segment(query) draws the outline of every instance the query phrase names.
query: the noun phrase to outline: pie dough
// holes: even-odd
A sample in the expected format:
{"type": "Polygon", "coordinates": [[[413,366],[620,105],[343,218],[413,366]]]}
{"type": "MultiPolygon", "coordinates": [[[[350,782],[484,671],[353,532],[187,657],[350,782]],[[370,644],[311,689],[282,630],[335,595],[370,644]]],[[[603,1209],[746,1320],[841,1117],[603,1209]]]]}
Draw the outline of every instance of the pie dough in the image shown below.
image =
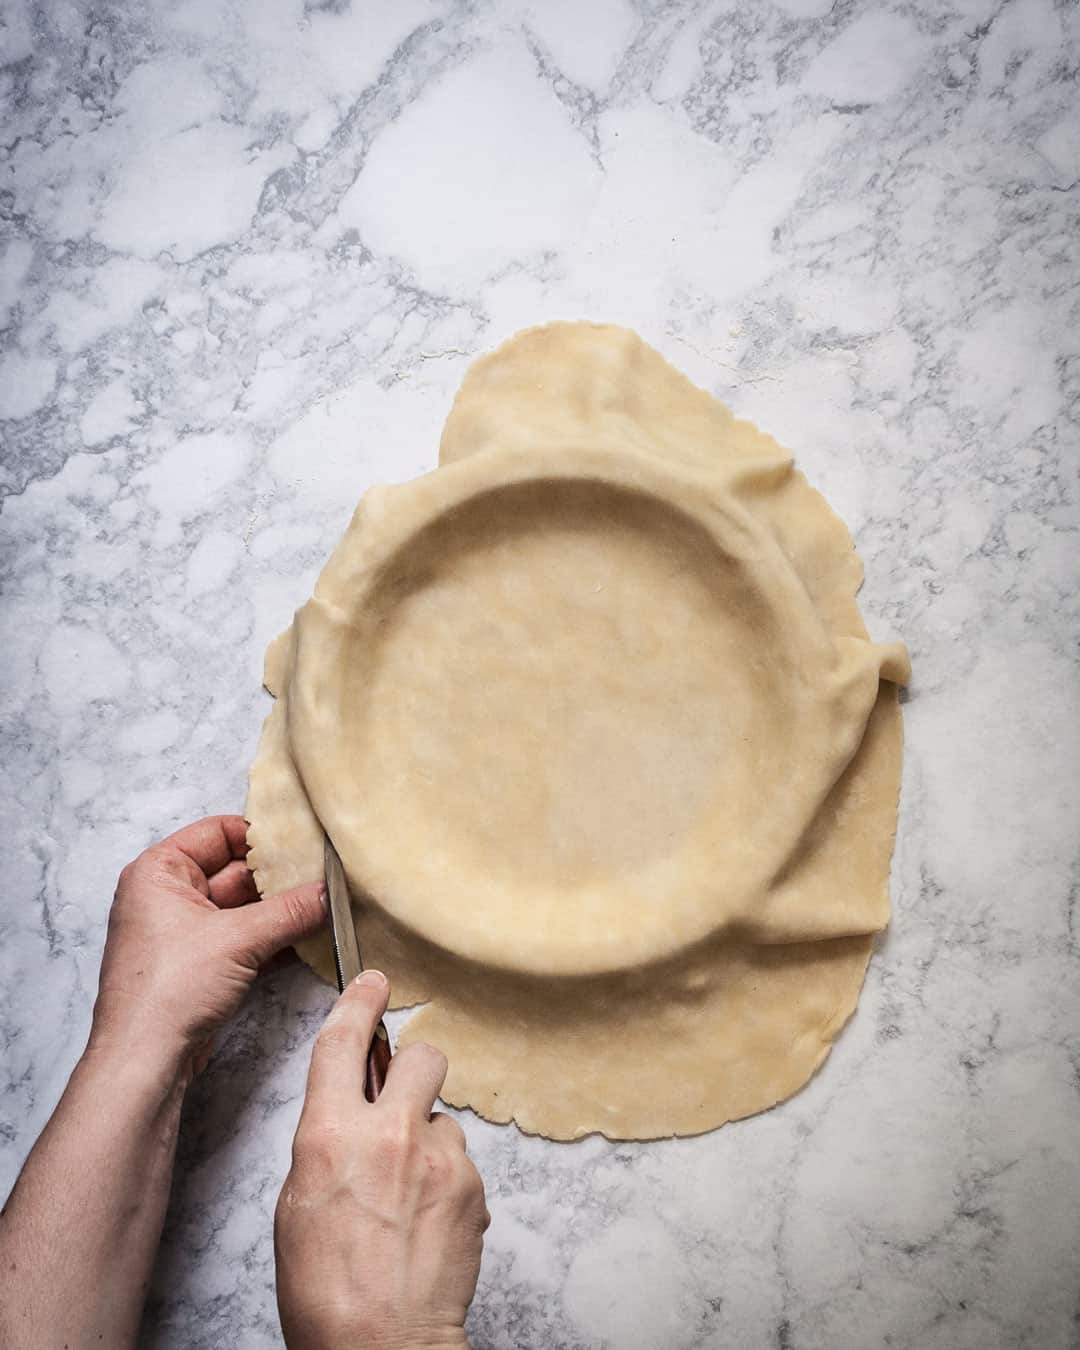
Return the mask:
{"type": "MultiPolygon", "coordinates": [[[[522,333],[470,368],[443,432],[439,469],[409,483],[370,490],[293,625],[268,649],[264,682],[276,697],[252,768],[248,804],[250,860],[260,891],[269,894],[321,875],[324,826],[347,867],[364,959],[391,975],[394,1007],[423,1003],[400,1038],[436,1043],[449,1056],[446,1101],[560,1140],[598,1131],[617,1139],[697,1133],[774,1105],[808,1080],[855,1006],[874,936],[889,920],[887,885],[900,776],[901,728],[896,688],[910,673],[903,645],[870,643],[855,601],[862,571],[847,530],[776,443],[689,382],[630,331],[591,324],[556,324],[522,333]]],[[[320,936],[298,950],[326,980],[334,980],[329,941],[320,936]]]]}

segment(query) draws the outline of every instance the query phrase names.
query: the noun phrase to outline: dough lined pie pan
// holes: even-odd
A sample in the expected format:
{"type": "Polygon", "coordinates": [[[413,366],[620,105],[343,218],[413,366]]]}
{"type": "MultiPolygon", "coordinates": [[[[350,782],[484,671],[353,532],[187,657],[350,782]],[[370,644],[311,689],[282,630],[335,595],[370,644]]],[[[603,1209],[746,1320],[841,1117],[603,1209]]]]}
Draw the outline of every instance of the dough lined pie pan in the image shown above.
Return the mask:
{"type": "MultiPolygon", "coordinates": [[[[855,1005],[874,935],[888,920],[887,876],[896,816],[901,734],[895,687],[909,674],[903,646],[869,642],[854,599],[862,574],[847,531],[778,446],[679,375],[632,333],[589,324],[562,324],[525,332],[471,368],[445,428],[438,469],[412,482],[367,492],[308,602],[267,654],[265,683],[276,696],[250,777],[251,867],[264,894],[320,875],[322,829],[331,835],[349,874],[364,958],[388,971],[396,1006],[423,1003],[402,1034],[439,1044],[450,1060],[446,1100],[559,1139],[597,1131],[625,1139],[701,1131],[774,1104],[808,1079],[855,1005]],[[664,1094],[642,1092],[641,1064],[660,1062],[664,1094]]],[[[300,951],[322,976],[333,978],[328,943],[317,938],[300,951]]]]}

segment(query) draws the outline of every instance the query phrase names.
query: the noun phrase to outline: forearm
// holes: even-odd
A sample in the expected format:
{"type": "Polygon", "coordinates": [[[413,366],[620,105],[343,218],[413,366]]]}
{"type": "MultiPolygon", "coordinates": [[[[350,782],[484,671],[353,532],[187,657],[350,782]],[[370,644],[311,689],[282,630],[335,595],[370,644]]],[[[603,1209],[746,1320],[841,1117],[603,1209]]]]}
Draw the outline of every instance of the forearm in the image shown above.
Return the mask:
{"type": "Polygon", "coordinates": [[[168,1199],[185,1078],[180,1061],[159,1055],[155,1059],[95,1045],[92,1039],[47,1127],[33,1149],[0,1218],[0,1268],[4,1273],[0,1310],[0,1343],[15,1350],[33,1347],[134,1347],[168,1199]]]}

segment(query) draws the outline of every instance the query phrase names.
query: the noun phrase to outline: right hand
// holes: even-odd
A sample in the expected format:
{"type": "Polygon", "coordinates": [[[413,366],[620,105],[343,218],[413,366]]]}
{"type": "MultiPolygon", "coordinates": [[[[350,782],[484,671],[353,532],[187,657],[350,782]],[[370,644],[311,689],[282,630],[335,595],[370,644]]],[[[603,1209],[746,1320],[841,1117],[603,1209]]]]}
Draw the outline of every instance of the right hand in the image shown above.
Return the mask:
{"type": "Polygon", "coordinates": [[[479,1277],[483,1234],[490,1222],[480,1176],[466,1155],[464,1132],[451,1117],[431,1111],[448,1069],[444,1054],[418,1042],[393,1058],[384,1089],[374,1105],[364,1099],[364,1076],[369,1045],[390,996],[386,977],[371,970],[348,986],[327,1018],[313,1049],[305,1102],[295,1139],[292,1165],[279,1198],[275,1219],[277,1298],[288,1350],[355,1350],[459,1350],[467,1345],[463,1323],[479,1277]]]}

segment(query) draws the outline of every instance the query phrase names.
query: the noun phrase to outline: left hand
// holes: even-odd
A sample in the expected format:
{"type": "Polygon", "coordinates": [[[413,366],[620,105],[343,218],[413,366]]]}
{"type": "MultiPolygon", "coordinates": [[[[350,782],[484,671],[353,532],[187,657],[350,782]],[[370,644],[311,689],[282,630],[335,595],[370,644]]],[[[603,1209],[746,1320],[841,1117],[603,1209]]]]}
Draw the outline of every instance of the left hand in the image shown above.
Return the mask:
{"type": "Polygon", "coordinates": [[[171,1056],[179,1068],[198,1069],[206,1061],[211,1036],[237,1009],[260,968],[280,950],[316,932],[326,922],[323,882],[317,881],[260,901],[246,861],[246,823],[242,816],[218,816],[200,820],[146,850],[122,870],[109,918],[90,1046],[171,1056]]]}

